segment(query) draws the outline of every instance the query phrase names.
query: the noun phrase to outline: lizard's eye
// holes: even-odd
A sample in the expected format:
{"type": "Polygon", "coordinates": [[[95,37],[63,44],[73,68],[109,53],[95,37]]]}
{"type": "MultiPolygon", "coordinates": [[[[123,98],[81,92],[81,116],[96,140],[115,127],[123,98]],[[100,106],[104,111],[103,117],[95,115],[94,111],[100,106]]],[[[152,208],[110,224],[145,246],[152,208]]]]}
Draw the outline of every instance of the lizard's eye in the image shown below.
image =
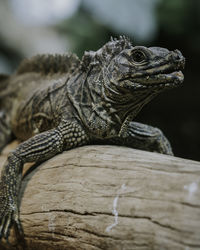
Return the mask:
{"type": "Polygon", "coordinates": [[[137,63],[141,63],[145,61],[146,57],[144,53],[140,50],[134,50],[132,53],[132,57],[133,61],[137,63]]]}

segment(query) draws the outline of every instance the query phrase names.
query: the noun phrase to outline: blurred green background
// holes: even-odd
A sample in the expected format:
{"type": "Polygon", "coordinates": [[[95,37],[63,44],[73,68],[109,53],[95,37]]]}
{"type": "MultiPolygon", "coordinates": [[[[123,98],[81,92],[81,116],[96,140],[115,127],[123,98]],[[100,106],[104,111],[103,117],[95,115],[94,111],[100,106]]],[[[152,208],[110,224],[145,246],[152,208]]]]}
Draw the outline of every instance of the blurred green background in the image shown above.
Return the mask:
{"type": "Polygon", "coordinates": [[[117,37],[121,35],[129,36],[135,45],[156,46],[165,47],[169,49],[180,49],[186,58],[185,80],[182,87],[163,93],[146,106],[138,116],[137,121],[158,127],[166,134],[172,144],[175,155],[185,158],[200,160],[200,135],[199,131],[200,125],[200,101],[199,97],[200,89],[199,79],[200,37],[200,0],[0,0],[0,73],[12,73],[22,59],[40,53],[64,53],[68,51],[74,51],[80,58],[85,50],[96,50],[109,40],[110,36],[117,37]]]}

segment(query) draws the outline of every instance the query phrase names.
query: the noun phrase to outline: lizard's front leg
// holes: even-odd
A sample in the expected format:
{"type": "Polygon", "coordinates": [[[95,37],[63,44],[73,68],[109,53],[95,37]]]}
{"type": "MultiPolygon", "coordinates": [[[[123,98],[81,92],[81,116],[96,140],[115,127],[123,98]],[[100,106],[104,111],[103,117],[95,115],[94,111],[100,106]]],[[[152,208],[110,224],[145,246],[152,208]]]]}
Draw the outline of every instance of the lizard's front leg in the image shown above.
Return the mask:
{"type": "Polygon", "coordinates": [[[60,125],[56,128],[39,134],[20,144],[13,152],[9,154],[8,158],[5,164],[1,175],[0,190],[0,237],[8,238],[9,234],[9,229],[12,223],[15,222],[20,233],[21,231],[21,227],[19,219],[18,204],[18,195],[20,187],[22,176],[22,171],[24,163],[29,162],[35,162],[50,158],[63,150],[86,144],[88,139],[84,131],[80,125],[75,122],[70,122],[62,121],[60,125]]]}
{"type": "Polygon", "coordinates": [[[109,143],[118,145],[122,145],[138,149],[149,151],[157,152],[170,155],[173,155],[172,149],[170,144],[168,140],[164,135],[160,129],[151,126],[136,122],[130,122],[126,129],[120,135],[120,136],[110,139],[109,138],[109,143]]]}

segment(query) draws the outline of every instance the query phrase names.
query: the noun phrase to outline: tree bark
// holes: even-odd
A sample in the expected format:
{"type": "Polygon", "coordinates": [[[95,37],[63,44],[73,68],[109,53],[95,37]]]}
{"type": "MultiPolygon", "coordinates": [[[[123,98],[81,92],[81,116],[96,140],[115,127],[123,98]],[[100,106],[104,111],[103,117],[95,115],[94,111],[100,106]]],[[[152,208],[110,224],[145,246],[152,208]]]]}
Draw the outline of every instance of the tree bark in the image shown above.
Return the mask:
{"type": "MultiPolygon", "coordinates": [[[[13,229],[10,239],[10,243],[8,247],[5,242],[1,243],[1,249],[25,249],[54,250],[58,249],[89,250],[110,249],[114,250],[175,249],[200,249],[200,163],[170,156],[136,150],[130,148],[113,146],[85,146],[62,153],[43,163],[24,178],[22,186],[20,212],[21,210],[21,220],[24,230],[25,237],[23,242],[17,244],[13,229]]],[[[5,160],[7,153],[12,146],[9,146],[4,152],[0,159],[1,164],[5,160]]]]}

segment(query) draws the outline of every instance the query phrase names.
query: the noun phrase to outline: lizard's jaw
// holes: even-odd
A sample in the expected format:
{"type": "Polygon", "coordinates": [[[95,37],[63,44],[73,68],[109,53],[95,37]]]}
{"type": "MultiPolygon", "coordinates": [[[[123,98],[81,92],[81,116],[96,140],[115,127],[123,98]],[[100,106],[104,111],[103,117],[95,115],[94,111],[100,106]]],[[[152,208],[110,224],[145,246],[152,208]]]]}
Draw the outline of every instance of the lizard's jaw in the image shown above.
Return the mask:
{"type": "Polygon", "coordinates": [[[120,87],[125,90],[129,92],[131,91],[132,92],[146,90],[148,89],[155,90],[157,89],[162,90],[168,89],[180,86],[184,80],[184,76],[181,70],[178,71],[168,72],[168,71],[160,73],[150,75],[142,76],[144,77],[138,76],[140,77],[127,78],[120,82],[120,87]]]}
{"type": "Polygon", "coordinates": [[[161,87],[174,87],[178,86],[183,82],[184,78],[182,71],[176,71],[172,72],[160,73],[157,74],[149,75],[144,78],[135,78],[134,77],[133,82],[138,84],[143,88],[161,87]]]}

